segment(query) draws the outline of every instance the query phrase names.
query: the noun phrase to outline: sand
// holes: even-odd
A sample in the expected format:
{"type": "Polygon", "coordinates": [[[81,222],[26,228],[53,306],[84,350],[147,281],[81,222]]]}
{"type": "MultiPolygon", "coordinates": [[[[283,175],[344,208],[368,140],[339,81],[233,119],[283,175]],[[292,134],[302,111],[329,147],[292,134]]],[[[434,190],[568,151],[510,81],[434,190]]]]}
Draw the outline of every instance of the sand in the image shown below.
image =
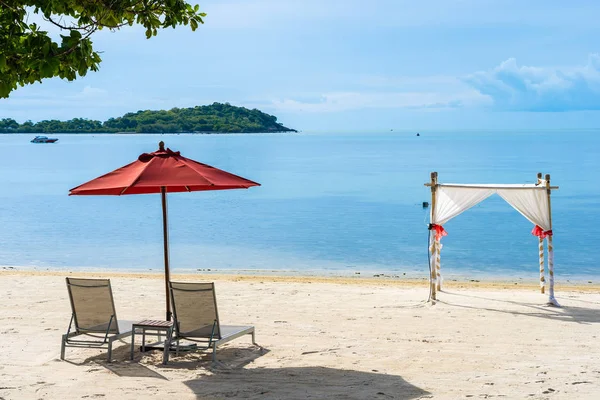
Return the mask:
{"type": "Polygon", "coordinates": [[[161,276],[117,273],[89,274],[63,272],[47,273],[14,271],[0,273],[0,399],[148,399],[169,397],[179,399],[434,399],[493,398],[516,399],[600,399],[600,287],[589,285],[557,286],[557,298],[563,308],[544,307],[546,299],[533,284],[451,282],[434,306],[425,302],[428,288],[423,281],[294,277],[180,276],[180,280],[215,281],[222,324],[254,324],[261,349],[252,345],[249,337],[236,340],[219,349],[219,364],[212,366],[208,352],[173,356],[165,367],[159,352],[135,353],[135,361],[129,361],[129,339],[117,343],[113,363],[107,363],[105,350],[67,348],[67,362],[59,359],[61,335],[66,331],[71,314],[64,276],[110,276],[119,318],[137,320],[164,316],[164,283],[161,276]]]}

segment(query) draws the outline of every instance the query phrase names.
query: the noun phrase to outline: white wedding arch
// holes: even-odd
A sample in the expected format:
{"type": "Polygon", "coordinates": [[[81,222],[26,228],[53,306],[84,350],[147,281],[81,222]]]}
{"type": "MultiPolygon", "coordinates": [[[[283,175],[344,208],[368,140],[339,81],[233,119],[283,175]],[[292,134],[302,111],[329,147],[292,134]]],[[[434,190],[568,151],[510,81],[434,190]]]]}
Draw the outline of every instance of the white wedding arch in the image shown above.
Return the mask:
{"type": "Polygon", "coordinates": [[[533,184],[443,184],[438,182],[438,172],[431,172],[431,182],[424,184],[431,188],[432,198],[429,229],[433,231],[430,237],[430,252],[434,264],[431,268],[430,282],[431,288],[431,300],[436,301],[437,291],[441,291],[441,264],[440,260],[441,244],[441,238],[447,234],[442,225],[496,193],[527,219],[535,225],[532,234],[538,237],[539,243],[540,286],[541,293],[545,293],[546,286],[544,248],[544,238],[548,248],[548,305],[560,306],[554,296],[554,256],[551,209],[551,191],[559,188],[550,184],[550,175],[546,174],[544,180],[541,173],[537,173],[537,182],[533,184]]]}

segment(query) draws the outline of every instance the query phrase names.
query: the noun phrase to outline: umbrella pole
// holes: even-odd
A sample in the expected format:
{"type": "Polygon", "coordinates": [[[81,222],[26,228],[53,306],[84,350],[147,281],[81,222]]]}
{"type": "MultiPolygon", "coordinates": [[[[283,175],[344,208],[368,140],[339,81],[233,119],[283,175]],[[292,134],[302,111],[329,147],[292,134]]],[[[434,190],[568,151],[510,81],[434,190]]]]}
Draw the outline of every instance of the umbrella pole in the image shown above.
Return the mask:
{"type": "Polygon", "coordinates": [[[163,186],[161,189],[162,210],[163,222],[164,262],[165,266],[165,279],[166,301],[166,320],[169,321],[171,320],[171,309],[170,302],[169,283],[170,279],[169,262],[168,234],[168,224],[167,207],[166,188],[163,186]]]}

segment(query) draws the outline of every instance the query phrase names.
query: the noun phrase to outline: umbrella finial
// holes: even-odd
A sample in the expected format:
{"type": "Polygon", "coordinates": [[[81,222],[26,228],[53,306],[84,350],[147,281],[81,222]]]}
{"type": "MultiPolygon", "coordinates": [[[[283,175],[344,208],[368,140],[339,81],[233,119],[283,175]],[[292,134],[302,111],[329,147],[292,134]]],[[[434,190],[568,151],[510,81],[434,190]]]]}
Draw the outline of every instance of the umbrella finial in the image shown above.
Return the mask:
{"type": "Polygon", "coordinates": [[[161,140],[159,143],[159,151],[165,151],[164,144],[163,140],[162,142],[161,140]]]}

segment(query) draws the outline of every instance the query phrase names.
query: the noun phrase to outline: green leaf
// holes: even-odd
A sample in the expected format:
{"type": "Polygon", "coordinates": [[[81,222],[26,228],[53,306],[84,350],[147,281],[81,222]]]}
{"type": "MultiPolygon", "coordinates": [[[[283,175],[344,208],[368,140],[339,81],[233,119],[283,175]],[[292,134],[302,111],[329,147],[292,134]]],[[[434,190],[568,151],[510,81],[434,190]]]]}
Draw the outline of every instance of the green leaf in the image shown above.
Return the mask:
{"type": "Polygon", "coordinates": [[[81,76],[85,76],[87,73],[88,67],[85,63],[81,63],[78,70],[78,74],[81,76]]]}
{"type": "Polygon", "coordinates": [[[55,69],[51,63],[45,62],[41,64],[40,71],[41,77],[46,78],[53,77],[55,74],[55,69]]]}

